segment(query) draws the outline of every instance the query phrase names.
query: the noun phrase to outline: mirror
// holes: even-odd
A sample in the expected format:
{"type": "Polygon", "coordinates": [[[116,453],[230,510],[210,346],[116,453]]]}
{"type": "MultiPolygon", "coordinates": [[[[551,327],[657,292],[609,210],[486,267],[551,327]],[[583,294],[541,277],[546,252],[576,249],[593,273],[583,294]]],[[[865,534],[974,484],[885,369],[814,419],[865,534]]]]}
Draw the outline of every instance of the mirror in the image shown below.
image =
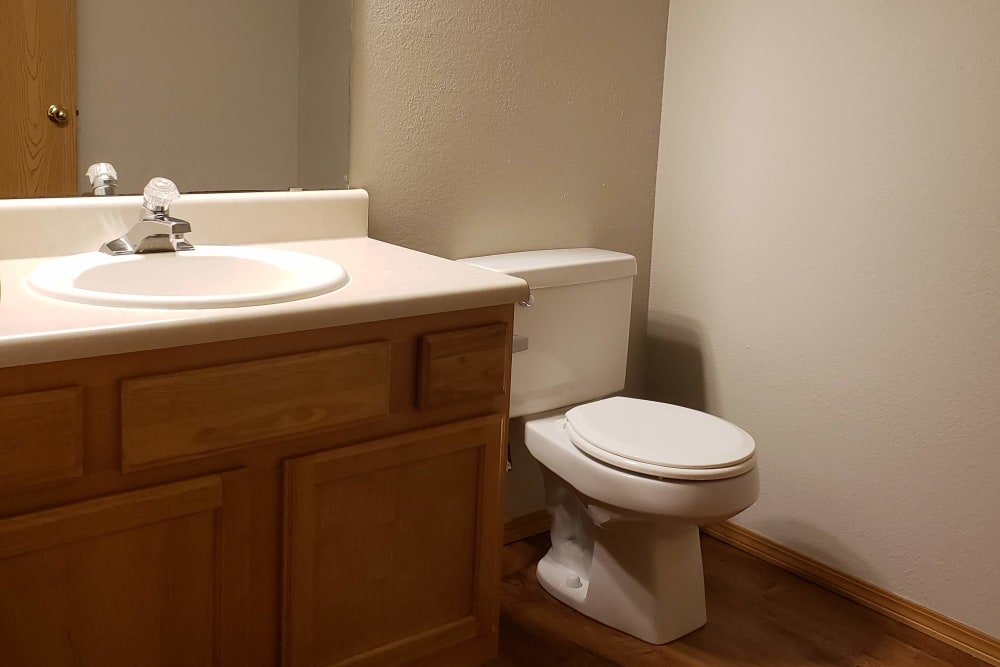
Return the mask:
{"type": "Polygon", "coordinates": [[[118,170],[120,195],[140,192],[151,176],[166,176],[184,192],[308,189],[347,187],[351,0],[298,0],[289,3],[270,0],[182,0],[165,4],[148,0],[78,0],[76,67],[77,93],[77,168],[79,192],[90,192],[90,184],[84,173],[89,163],[110,161],[118,170]]]}

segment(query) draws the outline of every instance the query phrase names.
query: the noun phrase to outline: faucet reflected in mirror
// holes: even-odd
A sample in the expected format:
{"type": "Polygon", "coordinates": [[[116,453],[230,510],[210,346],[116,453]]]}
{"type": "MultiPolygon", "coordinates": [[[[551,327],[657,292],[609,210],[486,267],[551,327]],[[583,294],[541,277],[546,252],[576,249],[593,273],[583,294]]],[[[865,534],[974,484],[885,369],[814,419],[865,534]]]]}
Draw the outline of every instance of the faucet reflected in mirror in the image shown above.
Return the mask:
{"type": "Polygon", "coordinates": [[[4,84],[5,102],[0,109],[0,144],[11,149],[0,166],[0,198],[77,195],[92,192],[83,170],[92,162],[113,162],[121,171],[120,194],[136,194],[142,190],[141,174],[168,173],[191,192],[342,188],[347,184],[351,0],[296,0],[288,4],[256,0],[185,4],[165,12],[149,0],[131,3],[127,12],[111,0],[26,0],[0,24],[0,79],[4,84]],[[182,37],[183,49],[154,49],[147,44],[151,26],[160,34],[182,37]],[[66,112],[46,118],[46,110],[54,104],[66,112]]]}
{"type": "Polygon", "coordinates": [[[91,185],[92,192],[94,196],[112,196],[118,194],[117,170],[109,163],[95,163],[90,166],[85,173],[91,185]]]}

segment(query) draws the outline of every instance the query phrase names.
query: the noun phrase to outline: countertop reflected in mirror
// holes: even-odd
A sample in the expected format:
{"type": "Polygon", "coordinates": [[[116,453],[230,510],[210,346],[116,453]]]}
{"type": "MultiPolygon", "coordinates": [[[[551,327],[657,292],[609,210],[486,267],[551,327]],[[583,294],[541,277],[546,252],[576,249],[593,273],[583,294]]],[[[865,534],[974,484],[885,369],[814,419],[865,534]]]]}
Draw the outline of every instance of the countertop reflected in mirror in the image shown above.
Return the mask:
{"type": "Polygon", "coordinates": [[[276,3],[270,0],[231,0],[161,4],[146,1],[91,0],[76,3],[76,158],[77,194],[91,192],[84,171],[93,162],[110,162],[117,168],[121,194],[139,193],[150,177],[162,175],[175,181],[182,192],[235,191],[342,188],[347,186],[351,0],[302,0],[276,3]]]}

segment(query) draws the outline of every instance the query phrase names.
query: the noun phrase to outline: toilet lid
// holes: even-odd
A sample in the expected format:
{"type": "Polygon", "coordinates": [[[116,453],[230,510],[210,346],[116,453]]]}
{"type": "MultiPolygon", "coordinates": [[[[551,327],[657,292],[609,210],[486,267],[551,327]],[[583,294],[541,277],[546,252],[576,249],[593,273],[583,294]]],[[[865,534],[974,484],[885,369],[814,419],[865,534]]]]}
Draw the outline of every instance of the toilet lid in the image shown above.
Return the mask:
{"type": "MultiPolygon", "coordinates": [[[[755,447],[754,439],[740,428],[722,419],[702,412],[664,403],[621,397],[613,397],[573,408],[566,413],[570,436],[576,446],[583,451],[609,463],[639,472],[657,474],[658,469],[704,471],[735,467],[731,474],[739,474],[751,468],[755,447]]],[[[692,475],[697,477],[714,475],[692,475]]]]}

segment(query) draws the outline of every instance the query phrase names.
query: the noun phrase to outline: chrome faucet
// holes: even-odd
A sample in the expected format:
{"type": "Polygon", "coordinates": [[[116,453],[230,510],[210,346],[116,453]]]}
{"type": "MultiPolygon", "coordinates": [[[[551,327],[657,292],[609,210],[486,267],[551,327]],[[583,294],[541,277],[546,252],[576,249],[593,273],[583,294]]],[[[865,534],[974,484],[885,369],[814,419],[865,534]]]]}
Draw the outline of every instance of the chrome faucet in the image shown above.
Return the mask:
{"type": "Polygon", "coordinates": [[[143,216],[126,234],[102,245],[100,251],[112,255],[139,254],[191,250],[195,247],[183,237],[192,230],[188,221],[171,217],[169,213],[169,205],[180,196],[175,184],[167,178],[158,177],[151,180],[144,189],[143,216]]]}

